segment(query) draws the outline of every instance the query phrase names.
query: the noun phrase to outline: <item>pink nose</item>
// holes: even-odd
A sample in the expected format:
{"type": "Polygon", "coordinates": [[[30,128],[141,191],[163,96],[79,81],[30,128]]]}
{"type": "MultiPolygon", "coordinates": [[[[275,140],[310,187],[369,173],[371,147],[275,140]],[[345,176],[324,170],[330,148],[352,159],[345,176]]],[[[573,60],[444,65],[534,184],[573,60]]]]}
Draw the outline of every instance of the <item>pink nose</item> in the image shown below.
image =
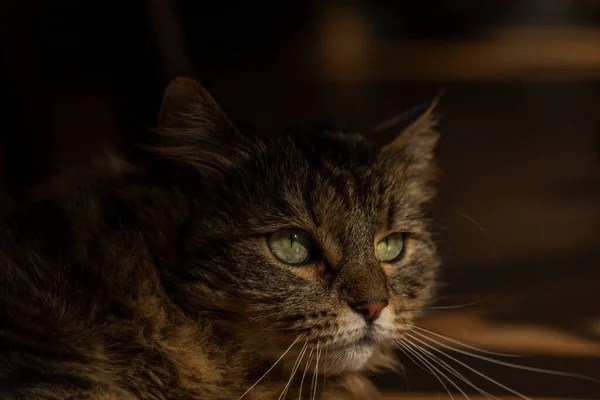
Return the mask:
{"type": "Polygon", "coordinates": [[[351,305],[355,310],[365,317],[366,320],[370,322],[374,322],[379,316],[382,310],[387,307],[389,303],[387,299],[373,302],[363,302],[355,303],[351,305]]]}

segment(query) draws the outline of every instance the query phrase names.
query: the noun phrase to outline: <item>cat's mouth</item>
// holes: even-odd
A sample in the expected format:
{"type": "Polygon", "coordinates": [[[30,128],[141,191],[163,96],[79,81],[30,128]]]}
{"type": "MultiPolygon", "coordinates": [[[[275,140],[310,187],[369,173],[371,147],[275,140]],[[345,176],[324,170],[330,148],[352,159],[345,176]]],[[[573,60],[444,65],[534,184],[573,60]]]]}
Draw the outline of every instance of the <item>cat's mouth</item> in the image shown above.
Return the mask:
{"type": "Polygon", "coordinates": [[[334,339],[333,341],[315,339],[309,340],[309,348],[326,345],[330,345],[335,346],[336,349],[341,350],[353,349],[358,347],[367,346],[374,346],[378,343],[372,331],[368,331],[361,336],[351,340],[347,340],[339,341],[334,339]]]}

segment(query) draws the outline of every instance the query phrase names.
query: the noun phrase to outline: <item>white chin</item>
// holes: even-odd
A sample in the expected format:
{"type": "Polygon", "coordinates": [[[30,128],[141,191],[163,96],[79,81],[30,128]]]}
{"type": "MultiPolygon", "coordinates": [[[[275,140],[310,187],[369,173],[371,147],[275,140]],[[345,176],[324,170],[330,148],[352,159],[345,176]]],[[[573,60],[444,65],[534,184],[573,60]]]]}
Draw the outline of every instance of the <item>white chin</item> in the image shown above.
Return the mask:
{"type": "Polygon", "coordinates": [[[337,371],[341,372],[348,371],[357,371],[362,370],[375,351],[375,344],[365,344],[363,345],[356,345],[340,351],[334,358],[330,359],[328,363],[332,372],[337,371]]]}

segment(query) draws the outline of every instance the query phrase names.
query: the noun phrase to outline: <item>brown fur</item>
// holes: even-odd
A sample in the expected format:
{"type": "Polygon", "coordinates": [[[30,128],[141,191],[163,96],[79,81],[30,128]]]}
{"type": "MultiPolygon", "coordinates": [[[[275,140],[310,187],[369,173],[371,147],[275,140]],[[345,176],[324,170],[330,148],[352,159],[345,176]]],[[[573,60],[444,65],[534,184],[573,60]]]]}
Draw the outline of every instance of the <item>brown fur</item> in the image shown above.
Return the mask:
{"type": "Polygon", "coordinates": [[[319,355],[319,374],[326,374],[326,385],[318,378],[317,394],[324,399],[370,398],[377,393],[362,373],[394,366],[394,346],[432,295],[438,263],[424,208],[434,197],[435,169],[432,158],[437,136],[433,129],[430,109],[403,129],[399,120],[378,130],[394,130],[395,139],[379,145],[366,136],[324,132],[302,135],[265,135],[238,131],[204,89],[195,82],[180,77],[167,88],[161,109],[157,143],[146,145],[142,156],[129,163],[112,156],[85,171],[77,171],[52,181],[33,202],[2,221],[0,236],[0,305],[4,311],[0,317],[0,396],[9,399],[239,399],[289,347],[290,351],[244,398],[258,400],[279,398],[296,361],[301,359],[287,396],[298,396],[302,374],[307,373],[303,393],[308,398],[319,355]],[[308,264],[294,267],[280,263],[270,252],[265,238],[272,232],[289,227],[304,229],[316,242],[315,254],[308,264]],[[376,242],[392,232],[406,232],[406,247],[402,258],[392,264],[379,262],[373,253],[376,242]],[[389,298],[389,304],[375,324],[367,324],[352,304],[389,298]]]}

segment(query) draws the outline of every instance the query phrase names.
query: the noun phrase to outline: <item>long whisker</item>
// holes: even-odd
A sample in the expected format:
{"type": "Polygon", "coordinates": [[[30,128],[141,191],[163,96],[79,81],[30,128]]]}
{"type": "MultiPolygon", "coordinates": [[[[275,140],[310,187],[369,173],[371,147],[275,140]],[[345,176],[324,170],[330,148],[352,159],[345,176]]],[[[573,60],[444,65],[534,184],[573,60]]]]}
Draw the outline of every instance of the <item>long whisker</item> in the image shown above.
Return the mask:
{"type": "Polygon", "coordinates": [[[469,399],[469,397],[451,380],[442,372],[419,354],[408,346],[407,346],[400,342],[398,342],[397,347],[402,351],[417,365],[421,366],[421,367],[425,366],[429,373],[431,373],[440,383],[446,391],[451,399],[456,400],[442,379],[438,375],[438,374],[445,378],[449,382],[461,392],[465,398],[469,399]],[[422,365],[416,362],[413,358],[408,355],[409,352],[415,357],[421,361],[422,365]]]}
{"type": "Polygon", "coordinates": [[[327,379],[327,371],[328,353],[328,344],[326,341],[325,346],[325,356],[323,368],[323,389],[325,389],[325,387],[327,379]]]}
{"type": "Polygon", "coordinates": [[[314,348],[311,348],[307,362],[304,368],[304,371],[301,380],[299,390],[299,395],[298,399],[301,400],[302,396],[302,394],[303,384],[311,362],[312,361],[314,348]]]}
{"type": "Polygon", "coordinates": [[[407,337],[408,336],[422,344],[427,347],[437,352],[454,361],[473,372],[487,380],[493,383],[515,395],[520,397],[525,400],[532,400],[532,399],[505,385],[491,378],[475,369],[463,362],[450,355],[445,353],[439,349],[438,349],[407,333],[407,337]]]}
{"type": "Polygon", "coordinates": [[[516,369],[547,374],[552,375],[586,380],[600,385],[600,380],[588,376],[560,371],[557,371],[540,368],[525,366],[498,360],[451,347],[441,342],[416,331],[412,331],[416,334],[442,347],[471,357],[476,358],[492,363],[516,369]]]}
{"type": "Polygon", "coordinates": [[[410,388],[408,380],[408,375],[406,370],[403,364],[399,362],[398,366],[401,370],[402,371],[402,375],[405,381],[407,391],[410,391],[410,388]]]}
{"type": "Polygon", "coordinates": [[[291,383],[304,355],[306,352],[308,346],[308,342],[305,342],[305,343],[298,355],[291,372],[290,377],[287,383],[278,399],[278,400],[285,399],[291,383]]]}
{"type": "Polygon", "coordinates": [[[518,355],[505,353],[495,352],[487,350],[482,349],[468,344],[464,342],[459,340],[430,330],[419,326],[414,324],[409,325],[414,328],[443,339],[461,346],[481,353],[503,357],[523,357],[522,355],[518,355]]]}
{"type": "Polygon", "coordinates": [[[422,352],[422,354],[430,359],[434,362],[439,365],[446,370],[456,377],[460,379],[472,387],[487,398],[491,398],[495,400],[499,400],[498,398],[480,388],[451,366],[448,363],[441,359],[430,351],[424,348],[413,343],[409,339],[405,338],[406,342],[410,343],[416,349],[422,352]]]}
{"type": "Polygon", "coordinates": [[[470,222],[475,226],[482,232],[484,232],[484,229],[481,224],[472,217],[458,210],[452,209],[448,209],[448,210],[453,212],[460,216],[461,216],[470,222]]]}
{"type": "MultiPolygon", "coordinates": [[[[410,388],[408,380],[408,374],[403,364],[401,363],[399,363],[400,368],[402,369],[402,373],[404,377],[407,391],[410,391],[410,388]]],[[[402,350],[404,349],[400,349],[405,355],[407,354],[402,350]]],[[[408,358],[408,355],[407,356],[408,358]]],[[[412,358],[411,359],[412,361],[412,358]]],[[[413,362],[414,364],[414,361],[413,362]]]]}
{"type": "Polygon", "coordinates": [[[265,378],[268,374],[283,358],[300,339],[300,337],[297,337],[293,342],[284,352],[267,371],[245,392],[237,399],[239,400],[246,396],[249,392],[265,378]]]}
{"type": "Polygon", "coordinates": [[[421,307],[413,309],[402,309],[405,311],[432,310],[436,310],[455,309],[460,309],[475,306],[484,303],[484,302],[485,301],[481,300],[480,301],[476,301],[464,304],[459,305],[441,306],[429,306],[421,307]]]}
{"type": "MultiPolygon", "coordinates": [[[[428,367],[423,365],[419,362],[414,359],[412,355],[407,352],[404,347],[400,346],[401,342],[397,342],[396,345],[399,350],[401,350],[404,355],[408,358],[416,365],[423,370],[433,376],[435,376],[434,372],[428,367]]],[[[438,380],[440,379],[436,377],[438,380]]],[[[442,385],[444,385],[443,382],[442,385]]]]}
{"type": "Polygon", "coordinates": [[[318,384],[318,373],[320,357],[321,350],[319,348],[319,342],[317,342],[316,357],[316,362],[315,369],[313,373],[313,377],[314,389],[312,393],[311,399],[316,399],[317,390],[318,384]]]}

